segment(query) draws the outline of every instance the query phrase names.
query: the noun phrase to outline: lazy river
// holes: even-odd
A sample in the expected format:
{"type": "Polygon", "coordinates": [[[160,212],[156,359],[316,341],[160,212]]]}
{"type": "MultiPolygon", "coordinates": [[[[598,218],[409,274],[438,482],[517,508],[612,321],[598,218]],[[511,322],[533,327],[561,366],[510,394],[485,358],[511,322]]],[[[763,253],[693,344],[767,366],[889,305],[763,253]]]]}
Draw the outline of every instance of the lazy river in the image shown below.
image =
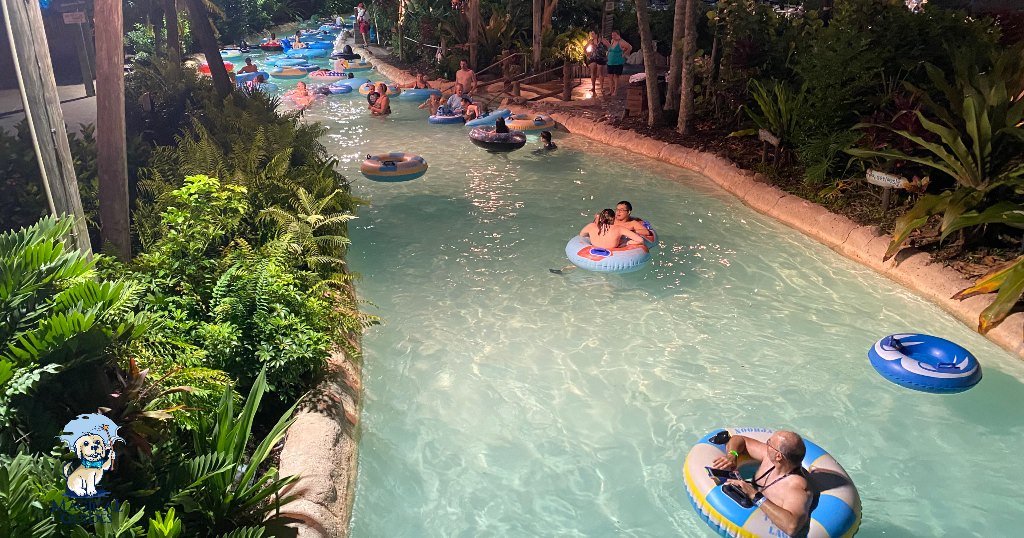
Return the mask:
{"type": "Polygon", "coordinates": [[[1024,433],[1024,364],[925,300],[778,223],[753,212],[702,177],[572,135],[555,133],[560,149],[549,155],[531,153],[541,143],[532,135],[525,149],[506,155],[489,154],[471,144],[463,126],[430,125],[415,104],[395,99],[391,118],[366,117],[365,99],[357,95],[327,97],[305,115],[329,125],[325,142],[361,197],[370,201],[351,225],[350,268],[362,276],[356,285],[366,310],[387,320],[364,335],[364,388],[357,491],[351,534],[356,537],[545,536],[714,536],[687,500],[681,469],[685,454],[701,435],[724,425],[795,429],[831,452],[854,479],[864,504],[860,536],[991,536],[1015,534],[1024,518],[1016,463],[1024,433]],[[932,333],[965,345],[981,360],[985,377],[976,388],[956,396],[913,392],[884,380],[868,364],[867,349],[883,335],[903,331],[932,333]],[[661,244],[648,268],[631,274],[603,275],[573,269],[557,276],[548,270],[565,266],[564,244],[598,211],[623,199],[658,228],[661,244]],[[364,154],[403,150],[424,156],[431,166],[425,177],[406,183],[371,183],[357,172],[364,154]]]}

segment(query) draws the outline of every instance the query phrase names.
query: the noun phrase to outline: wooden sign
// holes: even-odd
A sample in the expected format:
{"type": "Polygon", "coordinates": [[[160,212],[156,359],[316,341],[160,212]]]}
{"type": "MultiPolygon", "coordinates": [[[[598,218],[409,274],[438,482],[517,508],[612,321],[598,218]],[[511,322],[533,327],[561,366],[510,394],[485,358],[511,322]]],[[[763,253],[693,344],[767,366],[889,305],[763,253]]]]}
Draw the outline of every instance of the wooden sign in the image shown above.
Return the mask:
{"type": "Polygon", "coordinates": [[[74,24],[85,24],[87,21],[86,16],[84,12],[66,12],[62,14],[64,23],[69,25],[74,24]]]}
{"type": "Polygon", "coordinates": [[[869,168],[866,173],[866,181],[871,184],[887,188],[893,188],[906,189],[910,183],[907,179],[900,176],[880,172],[869,168]]]}
{"type": "Polygon", "coordinates": [[[780,143],[779,138],[766,129],[759,129],[758,134],[759,140],[771,145],[774,147],[778,147],[780,143]]]}

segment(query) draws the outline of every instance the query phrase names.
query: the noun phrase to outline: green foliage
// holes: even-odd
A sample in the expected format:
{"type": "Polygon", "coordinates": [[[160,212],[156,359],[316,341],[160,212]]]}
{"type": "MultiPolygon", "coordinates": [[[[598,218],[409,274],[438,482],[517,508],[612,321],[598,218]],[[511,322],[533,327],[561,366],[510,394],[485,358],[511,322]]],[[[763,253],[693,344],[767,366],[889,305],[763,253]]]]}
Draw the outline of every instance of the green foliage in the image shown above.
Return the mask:
{"type": "Polygon", "coordinates": [[[280,477],[275,466],[265,466],[272,449],[282,438],[293,421],[292,414],[294,406],[288,409],[250,453],[248,452],[255,416],[267,387],[266,381],[267,371],[264,367],[256,378],[240,412],[236,416],[232,392],[225,389],[215,414],[202,419],[192,441],[192,449],[198,456],[183,465],[179,471],[168,476],[169,480],[181,483],[170,503],[183,509],[187,528],[203,530],[205,536],[232,531],[251,537],[252,531],[243,529],[247,525],[257,525],[274,520],[277,516],[268,517],[274,508],[289,501],[294,495],[283,495],[283,489],[296,480],[297,476],[280,477]]]}
{"type": "MultiPolygon", "coordinates": [[[[70,231],[73,220],[44,218],[37,224],[19,231],[0,234],[0,310],[4,315],[4,321],[0,326],[0,419],[5,425],[2,441],[19,428],[25,406],[41,407],[39,403],[23,398],[43,380],[64,369],[75,367],[87,367],[110,358],[113,347],[138,338],[152,323],[148,316],[133,312],[140,294],[139,286],[128,281],[98,281],[93,279],[95,258],[91,260],[79,251],[67,249],[62,241],[70,231]]],[[[44,435],[51,430],[32,428],[44,435]]]]}
{"type": "Polygon", "coordinates": [[[136,56],[136,61],[144,61],[151,57],[155,54],[155,34],[152,26],[136,23],[131,30],[125,33],[124,38],[124,44],[125,48],[136,56]]]}
{"type": "Polygon", "coordinates": [[[162,512],[158,511],[149,520],[146,538],[178,538],[182,535],[183,527],[182,520],[176,516],[174,506],[167,509],[166,515],[162,512]]]}
{"type": "Polygon", "coordinates": [[[554,52],[554,56],[560,60],[578,63],[584,62],[586,53],[585,49],[588,38],[588,32],[582,29],[570,27],[568,30],[555,36],[552,46],[554,52]]]}
{"type": "Polygon", "coordinates": [[[854,146],[861,137],[861,133],[854,131],[840,131],[825,134],[801,141],[797,150],[798,157],[805,170],[805,184],[814,187],[819,187],[838,177],[842,176],[849,167],[849,156],[844,152],[854,146]]]}
{"type": "Polygon", "coordinates": [[[886,258],[895,254],[913,231],[923,225],[933,215],[943,215],[940,231],[943,237],[965,226],[956,224],[964,213],[1002,198],[1000,194],[1006,188],[1020,188],[1024,177],[1024,161],[1020,158],[1024,147],[1024,97],[1024,60],[1018,47],[999,55],[989,72],[980,73],[977,65],[962,61],[957,63],[957,77],[953,84],[946,82],[944,74],[934,66],[926,66],[935,87],[940,88],[947,97],[948,106],[925,97],[926,108],[937,121],[930,120],[921,110],[916,112],[917,120],[931,136],[926,138],[907,131],[885,127],[914,144],[925,155],[907,154],[899,150],[866,148],[847,150],[852,156],[865,159],[879,158],[914,162],[946,175],[956,182],[956,190],[923,197],[910,211],[898,219],[893,239],[886,253],[886,258]]]}
{"type": "MultiPolygon", "coordinates": [[[[335,316],[325,297],[316,291],[321,277],[298,267],[309,261],[320,268],[338,253],[324,249],[340,248],[345,240],[331,229],[347,220],[346,215],[329,215],[327,222],[314,222],[316,230],[333,232],[319,237],[311,228],[306,237],[295,236],[303,255],[298,257],[288,236],[255,249],[239,235],[241,221],[249,209],[242,186],[226,185],[206,176],[187,177],[185,186],[170,193],[171,202],[163,212],[158,234],[145,244],[147,250],[136,259],[136,277],[146,284],[150,294],[146,306],[169,321],[161,330],[164,339],[179,338],[195,349],[202,349],[198,363],[224,371],[245,385],[252,381],[256,364],[268,366],[275,396],[291,401],[324,365],[334,331],[335,316]]],[[[335,194],[318,201],[306,197],[307,210],[318,212],[332,203],[335,194]]],[[[187,346],[170,346],[166,352],[189,351],[187,346]]],[[[296,223],[295,232],[301,234],[304,226],[296,223]]]]}
{"type": "MultiPolygon", "coordinates": [[[[779,138],[780,147],[788,147],[792,145],[799,135],[804,120],[803,111],[805,104],[805,90],[795,92],[782,82],[773,81],[767,88],[754,78],[749,81],[749,90],[757,105],[756,111],[753,107],[744,107],[744,111],[759,129],[766,129],[779,138]]],[[[729,136],[740,136],[757,134],[757,129],[748,129],[733,133],[729,136]]]]}
{"type": "Polygon", "coordinates": [[[0,536],[43,538],[52,536],[56,533],[57,524],[44,505],[40,495],[43,485],[49,477],[44,474],[49,470],[55,470],[57,465],[43,457],[34,457],[24,454],[18,454],[12,458],[0,456],[0,536]]]}
{"type": "Polygon", "coordinates": [[[356,216],[349,213],[328,213],[324,210],[332,205],[334,198],[343,194],[337,189],[325,197],[317,199],[303,188],[299,187],[290,201],[288,209],[273,207],[261,211],[261,217],[275,221],[284,235],[283,240],[292,255],[305,261],[306,268],[326,274],[330,274],[340,269],[344,262],[341,256],[350,241],[345,234],[345,224],[356,216]]]}

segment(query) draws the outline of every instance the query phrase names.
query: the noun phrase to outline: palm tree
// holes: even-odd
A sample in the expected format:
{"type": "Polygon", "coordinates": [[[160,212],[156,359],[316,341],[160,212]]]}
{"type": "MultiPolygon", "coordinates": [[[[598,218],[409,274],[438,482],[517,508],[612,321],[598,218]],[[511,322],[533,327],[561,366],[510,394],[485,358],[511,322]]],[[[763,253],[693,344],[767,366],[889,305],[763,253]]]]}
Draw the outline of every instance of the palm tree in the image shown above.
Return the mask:
{"type": "MultiPolygon", "coordinates": [[[[696,51],[696,0],[686,0],[685,17],[685,35],[682,54],[682,87],[677,125],[677,130],[682,134],[692,134],[694,130],[694,119],[695,115],[694,106],[694,58],[696,51]]],[[[676,0],[681,3],[684,0],[676,0]]]]}
{"type": "Polygon", "coordinates": [[[652,127],[660,122],[662,112],[657,81],[657,72],[655,64],[656,53],[651,32],[649,15],[647,7],[647,0],[636,0],[636,9],[645,69],[648,105],[648,125],[652,127]]]}
{"type": "Polygon", "coordinates": [[[218,9],[204,0],[186,0],[191,21],[191,31],[198,41],[208,63],[215,88],[221,97],[226,97],[233,89],[233,84],[228,76],[210,18],[211,9],[218,9]]]}
{"type": "Polygon", "coordinates": [[[685,10],[686,2],[682,0],[676,0],[674,8],[673,29],[667,86],[667,92],[665,108],[670,110],[675,109],[679,99],[680,84],[683,59],[683,41],[685,33],[685,10]]]}

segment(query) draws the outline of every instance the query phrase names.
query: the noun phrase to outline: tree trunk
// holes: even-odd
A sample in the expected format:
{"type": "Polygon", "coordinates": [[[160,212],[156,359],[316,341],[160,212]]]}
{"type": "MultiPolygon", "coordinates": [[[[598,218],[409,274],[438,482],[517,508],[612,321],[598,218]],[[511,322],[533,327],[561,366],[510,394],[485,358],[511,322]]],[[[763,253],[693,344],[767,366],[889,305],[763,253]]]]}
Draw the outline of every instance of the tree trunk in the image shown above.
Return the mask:
{"type": "Polygon", "coordinates": [[[163,9],[161,4],[153,1],[150,5],[150,13],[149,17],[154,33],[154,55],[159,56],[163,55],[164,43],[164,30],[163,32],[164,22],[163,9]]]}
{"type": "Polygon", "coordinates": [[[696,44],[696,0],[686,0],[686,13],[685,20],[686,30],[683,49],[682,82],[681,100],[677,125],[677,129],[680,133],[688,135],[693,133],[695,113],[694,108],[694,80],[696,44]]]}
{"type": "Polygon", "coordinates": [[[468,24],[468,34],[469,62],[470,68],[474,70],[478,68],[478,43],[481,23],[480,4],[480,0],[468,0],[466,10],[466,16],[468,24]]]}
{"type": "Polygon", "coordinates": [[[669,110],[676,109],[679,97],[683,51],[683,41],[685,33],[685,0],[676,0],[674,8],[673,31],[671,46],[671,52],[667,84],[665,108],[669,110]]]}
{"type": "Polygon", "coordinates": [[[209,67],[215,89],[222,98],[230,94],[233,89],[233,85],[227,73],[207,10],[202,0],[186,0],[190,17],[192,34],[196,37],[205,56],[209,67]]]}
{"type": "Polygon", "coordinates": [[[167,44],[167,53],[169,57],[172,53],[179,58],[181,54],[178,15],[176,4],[176,0],[164,0],[164,12],[166,20],[167,44]]]}
{"type": "Polygon", "coordinates": [[[551,28],[553,13],[557,7],[559,0],[544,0],[542,11],[541,34],[542,35],[551,28]]]}
{"type": "Polygon", "coordinates": [[[532,5],[533,28],[532,45],[532,66],[534,74],[540,72],[541,57],[542,39],[543,28],[542,27],[542,0],[533,0],[532,5]]]}
{"type": "Polygon", "coordinates": [[[96,103],[97,124],[96,131],[98,190],[102,245],[110,248],[121,261],[128,261],[131,255],[129,223],[126,134],[125,125],[123,21],[122,0],[95,0],[97,92],[96,103]]]}
{"type": "Polygon", "coordinates": [[[645,69],[648,105],[648,125],[652,127],[661,122],[662,111],[657,80],[657,69],[655,65],[657,53],[654,46],[649,20],[647,0],[636,0],[636,9],[645,69]]]}

